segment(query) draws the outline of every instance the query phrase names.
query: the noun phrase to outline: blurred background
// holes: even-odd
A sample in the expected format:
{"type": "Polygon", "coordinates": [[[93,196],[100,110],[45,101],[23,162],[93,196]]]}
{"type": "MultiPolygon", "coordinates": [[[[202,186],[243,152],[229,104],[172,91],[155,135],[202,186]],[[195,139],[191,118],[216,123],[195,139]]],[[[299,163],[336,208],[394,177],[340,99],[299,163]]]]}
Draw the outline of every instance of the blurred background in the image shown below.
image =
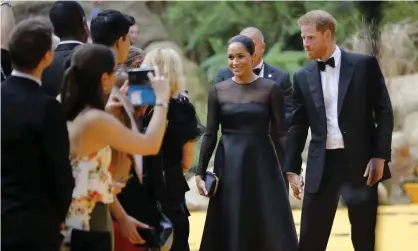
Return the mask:
{"type": "MultiPolygon", "coordinates": [[[[119,10],[136,18],[137,24],[132,34],[135,45],[147,52],[156,47],[170,47],[181,53],[187,77],[187,88],[196,107],[202,122],[206,124],[206,105],[207,95],[219,68],[227,63],[226,48],[228,39],[235,35],[246,26],[257,26],[264,34],[266,45],[265,61],[293,73],[307,63],[298,26],[296,22],[299,16],[313,9],[322,9],[331,13],[338,21],[336,37],[338,45],[345,50],[377,56],[386,79],[386,83],[390,93],[395,114],[395,131],[393,135],[392,168],[393,178],[379,187],[380,212],[379,251],[418,251],[418,168],[418,2],[385,1],[361,2],[354,1],[346,2],[339,1],[321,2],[316,1],[304,2],[275,2],[258,0],[245,2],[229,1],[215,2],[197,1],[169,2],[145,1],[86,1],[82,3],[89,16],[101,10],[110,8],[119,10]]],[[[194,212],[191,219],[192,225],[190,240],[192,250],[198,250],[204,219],[205,211],[208,201],[198,195],[194,184],[193,167],[187,176],[191,190],[187,195],[188,205],[194,212]]],[[[341,251],[352,250],[349,235],[350,231],[347,215],[342,202],[341,208],[337,214],[335,224],[329,246],[329,250],[341,251]]],[[[16,21],[35,15],[47,15],[51,2],[22,2],[13,3],[16,21]]],[[[299,222],[301,202],[295,200],[290,196],[296,222],[299,222]]],[[[195,156],[199,154],[199,143],[195,156]]],[[[306,162],[306,150],[303,156],[306,162]]]]}

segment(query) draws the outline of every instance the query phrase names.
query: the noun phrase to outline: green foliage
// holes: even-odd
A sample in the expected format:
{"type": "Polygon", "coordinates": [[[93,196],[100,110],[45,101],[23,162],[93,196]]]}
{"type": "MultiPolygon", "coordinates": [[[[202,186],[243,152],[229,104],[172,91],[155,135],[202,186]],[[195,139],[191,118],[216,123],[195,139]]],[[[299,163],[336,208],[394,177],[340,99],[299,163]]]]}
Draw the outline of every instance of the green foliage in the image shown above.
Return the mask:
{"type": "Polygon", "coordinates": [[[392,1],[390,2],[384,2],[383,5],[383,12],[382,10],[383,18],[382,23],[383,25],[389,23],[394,23],[405,20],[412,21],[418,21],[418,2],[414,1],[407,2],[405,1],[392,1]]]}
{"type": "Polygon", "coordinates": [[[220,67],[227,65],[226,49],[227,41],[245,27],[254,26],[263,31],[264,36],[267,47],[266,62],[291,72],[295,71],[306,62],[300,38],[300,31],[296,21],[298,17],[310,10],[317,9],[325,9],[339,18],[339,27],[337,41],[341,40],[356,30],[360,19],[353,4],[342,4],[338,2],[291,2],[249,1],[245,2],[229,1],[215,2],[197,1],[195,2],[169,2],[166,15],[166,19],[174,39],[184,49],[187,56],[199,64],[201,72],[204,77],[206,83],[212,83],[220,67]]]}
{"type": "Polygon", "coordinates": [[[296,51],[292,50],[282,51],[280,44],[276,43],[268,52],[264,57],[265,61],[277,67],[279,67],[287,71],[292,74],[298,70],[307,63],[306,55],[304,51],[296,51]]]}

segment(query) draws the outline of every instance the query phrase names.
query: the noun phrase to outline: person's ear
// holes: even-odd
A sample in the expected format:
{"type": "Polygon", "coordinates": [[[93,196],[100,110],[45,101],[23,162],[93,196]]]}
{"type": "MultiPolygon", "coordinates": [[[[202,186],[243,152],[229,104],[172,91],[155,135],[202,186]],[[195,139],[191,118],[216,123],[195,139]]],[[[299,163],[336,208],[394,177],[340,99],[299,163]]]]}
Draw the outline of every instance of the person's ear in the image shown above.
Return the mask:
{"type": "Polygon", "coordinates": [[[325,36],[326,40],[330,41],[333,40],[332,35],[330,30],[326,30],[325,32],[325,36]]]}

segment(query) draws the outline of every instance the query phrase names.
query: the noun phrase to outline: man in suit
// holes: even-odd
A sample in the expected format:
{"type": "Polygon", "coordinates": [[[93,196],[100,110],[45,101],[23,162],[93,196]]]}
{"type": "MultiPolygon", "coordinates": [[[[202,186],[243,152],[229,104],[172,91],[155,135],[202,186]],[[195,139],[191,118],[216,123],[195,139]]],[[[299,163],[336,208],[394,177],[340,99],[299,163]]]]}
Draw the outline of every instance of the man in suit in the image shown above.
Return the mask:
{"type": "Polygon", "coordinates": [[[390,178],[390,172],[387,165],[391,158],[391,142],[394,123],[391,103],[378,62],[375,57],[345,52],[335,44],[336,21],[328,12],[317,10],[309,12],[298,20],[306,53],[313,61],[294,75],[294,92],[292,97],[294,109],[289,130],[285,166],[289,181],[295,197],[300,198],[302,187],[299,177],[302,161],[301,156],[307,137],[309,127],[312,135],[309,147],[306,175],[306,184],[303,202],[299,251],[325,251],[341,194],[347,206],[351,225],[353,247],[358,251],[373,251],[375,244],[375,230],[378,201],[377,192],[378,182],[390,178]]]}
{"type": "Polygon", "coordinates": [[[16,26],[10,38],[9,47],[10,56],[14,67],[12,74],[1,84],[1,113],[2,123],[1,132],[2,136],[1,161],[2,171],[1,184],[2,250],[17,251],[25,250],[42,251],[53,251],[58,250],[61,241],[60,228],[66,217],[72,197],[74,182],[69,157],[69,141],[65,117],[60,105],[56,99],[44,93],[41,87],[41,76],[44,69],[51,63],[53,58],[52,41],[53,28],[48,19],[40,18],[31,18],[23,21],[16,26]]]}
{"type": "Polygon", "coordinates": [[[55,51],[54,59],[52,63],[44,72],[42,78],[43,83],[42,87],[45,92],[56,98],[60,91],[66,69],[65,64],[70,58],[73,51],[77,46],[86,42],[89,36],[88,28],[86,22],[86,18],[84,10],[78,1],[55,1],[49,12],[49,18],[53,25],[56,36],[61,40],[55,51]]]}
{"type": "MultiPolygon", "coordinates": [[[[265,50],[266,46],[264,42],[264,37],[262,33],[258,28],[252,27],[247,27],[240,32],[240,34],[250,37],[253,41],[255,46],[255,52],[254,73],[261,77],[270,79],[274,81],[280,85],[282,89],[285,96],[285,102],[286,122],[288,123],[290,119],[291,110],[291,106],[290,97],[292,93],[292,86],[290,82],[289,73],[281,69],[268,64],[263,61],[263,57],[265,50]]],[[[218,73],[215,79],[214,84],[215,84],[233,77],[233,74],[227,66],[221,68],[218,73]]]]}

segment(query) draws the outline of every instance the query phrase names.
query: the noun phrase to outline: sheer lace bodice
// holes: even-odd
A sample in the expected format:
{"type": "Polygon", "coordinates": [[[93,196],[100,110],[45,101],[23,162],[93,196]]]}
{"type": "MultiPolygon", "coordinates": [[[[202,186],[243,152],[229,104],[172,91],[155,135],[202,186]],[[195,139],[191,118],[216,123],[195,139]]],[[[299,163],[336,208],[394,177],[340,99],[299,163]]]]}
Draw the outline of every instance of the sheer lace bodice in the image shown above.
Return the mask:
{"type": "Polygon", "coordinates": [[[208,115],[206,132],[203,138],[197,174],[201,175],[205,173],[209,161],[216,145],[219,126],[221,124],[222,133],[233,132],[243,134],[255,134],[270,133],[275,146],[276,152],[280,160],[283,158],[283,148],[286,132],[284,108],[284,99],[282,91],[279,85],[270,80],[262,78],[259,78],[253,82],[248,84],[239,84],[230,79],[217,84],[210,91],[208,103],[208,115]],[[237,108],[236,104],[250,104],[254,104],[253,109],[249,110],[243,106],[241,111],[237,108]],[[234,106],[233,112],[231,114],[231,106],[234,106]]]}

